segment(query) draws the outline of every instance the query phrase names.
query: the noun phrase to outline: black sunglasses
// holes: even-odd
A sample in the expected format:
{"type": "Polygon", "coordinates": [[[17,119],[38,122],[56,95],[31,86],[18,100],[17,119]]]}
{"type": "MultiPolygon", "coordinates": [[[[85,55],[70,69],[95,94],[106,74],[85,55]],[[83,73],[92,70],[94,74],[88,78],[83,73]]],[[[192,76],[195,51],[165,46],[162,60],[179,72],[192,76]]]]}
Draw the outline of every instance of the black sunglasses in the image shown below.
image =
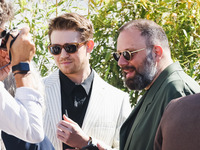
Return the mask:
{"type": "Polygon", "coordinates": [[[122,54],[125,59],[129,61],[130,60],[132,59],[134,53],[144,50],[146,48],[143,48],[138,50],[132,51],[127,50],[122,52],[115,52],[114,51],[113,56],[116,61],[118,61],[121,55],[122,54]]]}
{"type": "Polygon", "coordinates": [[[59,55],[61,52],[63,47],[64,49],[67,53],[75,53],[78,49],[79,46],[84,44],[88,41],[83,41],[85,42],[75,43],[65,43],[64,45],[56,44],[50,44],[48,47],[49,50],[51,54],[55,55],[59,55]]]}

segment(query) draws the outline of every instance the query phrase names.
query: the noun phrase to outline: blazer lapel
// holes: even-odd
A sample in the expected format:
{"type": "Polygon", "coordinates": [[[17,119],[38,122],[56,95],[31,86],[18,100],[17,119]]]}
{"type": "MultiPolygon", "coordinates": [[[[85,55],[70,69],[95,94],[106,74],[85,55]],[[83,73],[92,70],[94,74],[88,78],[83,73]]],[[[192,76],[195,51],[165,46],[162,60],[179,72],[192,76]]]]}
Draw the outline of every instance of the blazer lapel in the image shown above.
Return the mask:
{"type": "Polygon", "coordinates": [[[58,70],[53,73],[47,78],[44,79],[46,98],[47,99],[46,103],[47,107],[46,112],[47,110],[44,120],[44,126],[46,134],[51,139],[49,140],[54,141],[53,145],[55,146],[55,149],[61,149],[62,147],[62,143],[57,139],[56,134],[56,124],[62,119],[61,108],[61,100],[60,83],[59,76],[59,72],[58,70]]]}
{"type": "Polygon", "coordinates": [[[103,87],[104,83],[104,82],[100,81],[103,80],[98,76],[96,72],[95,71],[93,83],[92,90],[89,102],[86,113],[84,119],[83,123],[82,128],[86,134],[87,133],[88,133],[90,129],[91,126],[96,126],[93,124],[97,121],[94,121],[98,118],[95,116],[98,116],[99,111],[97,110],[102,109],[101,104],[103,95],[104,85],[103,87]]]}
{"type": "Polygon", "coordinates": [[[121,129],[120,134],[121,136],[120,137],[121,143],[120,143],[122,147],[125,143],[125,145],[123,149],[126,150],[127,150],[131,141],[132,136],[134,131],[137,126],[137,125],[141,119],[144,113],[144,109],[142,109],[143,103],[145,103],[144,101],[146,93],[145,94],[140,100],[137,105],[127,119],[124,123],[121,129]],[[131,126],[129,133],[128,131],[128,135],[126,135],[127,133],[128,128],[131,123],[133,123],[132,128],[131,126]],[[127,139],[125,138],[122,137],[127,137],[127,139]]]}

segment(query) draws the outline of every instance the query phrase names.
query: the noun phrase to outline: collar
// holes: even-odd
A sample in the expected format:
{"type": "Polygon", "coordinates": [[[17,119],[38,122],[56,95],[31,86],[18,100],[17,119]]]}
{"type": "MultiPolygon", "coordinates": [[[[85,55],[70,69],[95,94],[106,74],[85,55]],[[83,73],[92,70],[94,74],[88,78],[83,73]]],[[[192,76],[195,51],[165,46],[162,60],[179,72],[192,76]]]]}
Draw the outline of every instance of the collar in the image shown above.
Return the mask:
{"type": "Polygon", "coordinates": [[[161,86],[162,84],[167,78],[167,77],[171,76],[169,75],[173,73],[176,71],[183,71],[182,67],[180,66],[179,62],[175,62],[171,64],[163,70],[160,74],[156,79],[152,85],[147,91],[151,89],[155,89],[154,90],[161,86]]]}
{"type": "MultiPolygon", "coordinates": [[[[66,92],[69,94],[71,94],[72,90],[77,86],[77,84],[72,81],[65,75],[59,70],[60,83],[61,83],[62,88],[66,89],[66,92]]],[[[94,76],[94,71],[95,70],[91,69],[91,72],[89,76],[80,84],[79,85],[81,85],[85,91],[87,95],[88,95],[93,82],[94,76]]]]}

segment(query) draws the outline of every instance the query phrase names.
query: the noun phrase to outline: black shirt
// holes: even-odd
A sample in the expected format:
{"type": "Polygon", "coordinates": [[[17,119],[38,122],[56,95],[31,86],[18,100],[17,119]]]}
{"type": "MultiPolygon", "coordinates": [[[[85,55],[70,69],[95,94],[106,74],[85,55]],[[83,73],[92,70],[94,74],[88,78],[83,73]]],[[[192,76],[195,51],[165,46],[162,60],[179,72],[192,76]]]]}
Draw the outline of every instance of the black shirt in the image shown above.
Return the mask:
{"type": "MultiPolygon", "coordinates": [[[[60,71],[59,72],[61,87],[61,98],[62,110],[62,114],[66,114],[69,118],[76,122],[81,128],[82,126],[83,120],[86,112],[90,97],[92,88],[92,85],[94,77],[94,72],[92,69],[91,73],[85,81],[84,79],[84,82],[80,84],[79,85],[70,80],[69,78],[60,71]]],[[[67,145],[63,144],[63,149],[69,148],[67,145]]]]}

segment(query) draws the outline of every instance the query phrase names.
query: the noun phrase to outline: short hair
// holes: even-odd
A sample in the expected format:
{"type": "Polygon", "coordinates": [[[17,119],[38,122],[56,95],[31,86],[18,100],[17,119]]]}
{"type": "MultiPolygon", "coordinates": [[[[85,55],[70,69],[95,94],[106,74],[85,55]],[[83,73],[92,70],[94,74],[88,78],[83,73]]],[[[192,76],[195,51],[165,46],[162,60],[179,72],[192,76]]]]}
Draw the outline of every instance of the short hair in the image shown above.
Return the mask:
{"type": "Polygon", "coordinates": [[[165,48],[169,49],[169,45],[167,36],[166,36],[165,32],[162,27],[157,24],[153,21],[144,19],[137,19],[139,20],[134,20],[129,22],[125,24],[119,29],[119,33],[123,31],[128,29],[135,28],[141,32],[141,36],[145,37],[146,43],[147,48],[150,48],[155,45],[159,43],[160,44],[165,48]]]}
{"type": "Polygon", "coordinates": [[[82,41],[86,41],[92,39],[94,31],[92,22],[83,16],[76,13],[66,13],[62,15],[55,18],[51,20],[50,19],[49,27],[49,31],[48,33],[50,41],[52,40],[50,38],[53,31],[54,30],[74,30],[80,32],[81,36],[80,38],[82,41]]]}
{"type": "Polygon", "coordinates": [[[0,26],[1,26],[8,21],[12,19],[14,15],[13,8],[11,4],[12,3],[5,2],[4,0],[0,0],[0,26]]]}

